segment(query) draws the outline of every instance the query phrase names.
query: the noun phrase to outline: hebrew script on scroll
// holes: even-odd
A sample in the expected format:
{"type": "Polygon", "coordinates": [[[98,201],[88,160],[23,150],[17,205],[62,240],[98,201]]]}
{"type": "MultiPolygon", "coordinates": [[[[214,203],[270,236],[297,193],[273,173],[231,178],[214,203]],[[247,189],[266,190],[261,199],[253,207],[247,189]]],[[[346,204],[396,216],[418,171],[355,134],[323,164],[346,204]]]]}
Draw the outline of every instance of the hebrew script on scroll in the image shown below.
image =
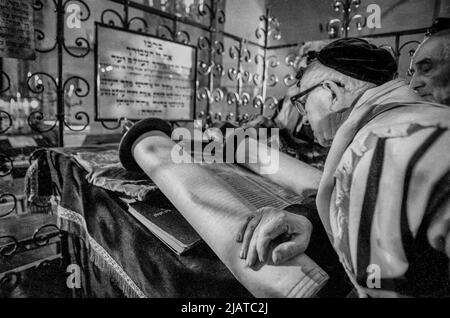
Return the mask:
{"type": "Polygon", "coordinates": [[[303,254],[281,264],[274,265],[270,260],[255,267],[247,267],[245,261],[239,258],[241,245],[236,242],[236,236],[241,225],[249,215],[259,208],[268,206],[282,208],[302,201],[302,197],[238,165],[223,163],[172,163],[171,152],[175,144],[168,136],[155,132],[135,145],[134,154],[136,161],[180,212],[240,282],[256,297],[312,297],[323,287],[329,277],[311,258],[303,254]]]}

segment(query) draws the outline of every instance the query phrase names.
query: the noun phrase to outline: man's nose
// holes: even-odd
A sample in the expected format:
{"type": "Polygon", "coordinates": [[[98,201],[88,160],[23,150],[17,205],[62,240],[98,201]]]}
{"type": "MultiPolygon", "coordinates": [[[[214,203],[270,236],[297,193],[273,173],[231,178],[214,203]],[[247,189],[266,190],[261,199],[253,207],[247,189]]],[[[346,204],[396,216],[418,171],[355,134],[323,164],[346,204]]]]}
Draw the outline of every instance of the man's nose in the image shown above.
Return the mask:
{"type": "Polygon", "coordinates": [[[425,83],[419,75],[418,77],[415,73],[412,77],[409,85],[411,89],[416,90],[416,91],[425,86],[425,83]]]}

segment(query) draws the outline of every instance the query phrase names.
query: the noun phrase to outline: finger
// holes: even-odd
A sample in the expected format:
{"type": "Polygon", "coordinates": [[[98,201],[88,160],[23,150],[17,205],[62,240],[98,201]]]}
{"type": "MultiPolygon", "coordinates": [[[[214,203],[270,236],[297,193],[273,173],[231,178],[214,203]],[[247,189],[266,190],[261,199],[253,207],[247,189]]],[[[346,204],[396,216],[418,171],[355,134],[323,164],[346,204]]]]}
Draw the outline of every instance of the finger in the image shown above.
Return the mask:
{"type": "Polygon", "coordinates": [[[247,257],[246,256],[247,261],[246,263],[248,267],[250,267],[254,265],[258,259],[258,254],[256,248],[256,243],[258,239],[259,232],[257,227],[252,237],[249,245],[247,257]]]}
{"type": "Polygon", "coordinates": [[[253,213],[246,218],[245,222],[243,222],[238,230],[237,237],[236,235],[236,240],[239,244],[240,243],[242,242],[245,231],[248,225],[251,220],[252,219],[253,219],[255,215],[253,213]]]}
{"type": "Polygon", "coordinates": [[[304,252],[308,246],[309,240],[309,236],[306,233],[295,236],[293,240],[288,241],[279,245],[273,250],[272,255],[272,259],[275,264],[279,264],[284,262],[304,252]]]}
{"type": "Polygon", "coordinates": [[[283,233],[287,233],[289,229],[287,225],[283,213],[279,216],[271,220],[262,227],[260,232],[258,236],[258,240],[256,244],[256,247],[260,261],[263,262],[267,259],[267,256],[270,242],[277,237],[283,233]]]}
{"type": "Polygon", "coordinates": [[[247,256],[248,249],[249,245],[254,233],[255,229],[259,223],[261,218],[261,214],[259,213],[256,215],[249,221],[244,233],[242,242],[242,246],[240,254],[240,259],[245,259],[247,256]]]}

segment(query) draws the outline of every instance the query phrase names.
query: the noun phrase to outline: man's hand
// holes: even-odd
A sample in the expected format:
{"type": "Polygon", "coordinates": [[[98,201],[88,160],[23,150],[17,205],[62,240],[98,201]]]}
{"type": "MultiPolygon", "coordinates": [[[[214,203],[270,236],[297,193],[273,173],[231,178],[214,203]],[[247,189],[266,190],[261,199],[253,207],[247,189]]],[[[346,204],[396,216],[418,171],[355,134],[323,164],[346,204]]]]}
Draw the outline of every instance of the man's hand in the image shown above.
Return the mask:
{"type": "Polygon", "coordinates": [[[273,248],[271,255],[272,260],[274,264],[279,264],[288,260],[304,252],[308,246],[312,230],[312,224],[306,217],[275,208],[266,207],[258,210],[255,214],[251,215],[242,226],[239,231],[237,238],[237,242],[242,243],[240,257],[247,260],[247,266],[253,266],[257,261],[264,262],[268,259],[271,248],[273,248]]]}

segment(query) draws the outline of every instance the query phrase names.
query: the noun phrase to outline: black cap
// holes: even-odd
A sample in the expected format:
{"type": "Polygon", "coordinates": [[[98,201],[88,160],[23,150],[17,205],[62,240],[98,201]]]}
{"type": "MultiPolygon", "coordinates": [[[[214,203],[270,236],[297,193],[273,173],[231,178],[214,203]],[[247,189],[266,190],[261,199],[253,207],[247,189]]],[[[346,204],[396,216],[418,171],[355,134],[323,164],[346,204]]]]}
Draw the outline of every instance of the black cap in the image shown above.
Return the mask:
{"type": "Polygon", "coordinates": [[[344,38],[332,42],[323,48],[319,53],[317,58],[322,64],[348,76],[364,81],[370,82],[379,85],[383,84],[388,81],[393,79],[397,71],[397,65],[393,56],[386,50],[371,44],[365,40],[356,38],[344,38]]]}

